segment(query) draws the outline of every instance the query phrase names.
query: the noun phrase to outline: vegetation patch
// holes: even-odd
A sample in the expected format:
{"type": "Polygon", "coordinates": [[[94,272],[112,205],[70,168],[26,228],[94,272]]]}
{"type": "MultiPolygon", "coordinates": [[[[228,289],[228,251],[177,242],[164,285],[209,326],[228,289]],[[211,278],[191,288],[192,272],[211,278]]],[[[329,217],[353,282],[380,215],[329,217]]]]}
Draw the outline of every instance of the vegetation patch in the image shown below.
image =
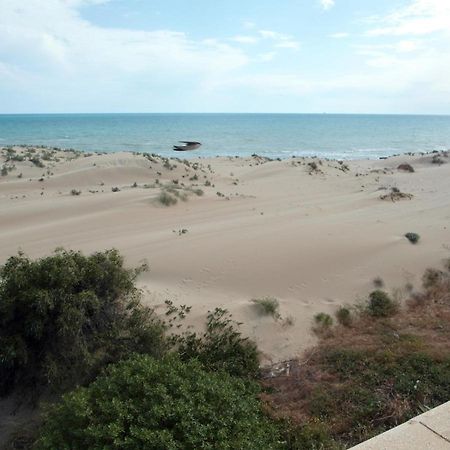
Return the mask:
{"type": "Polygon", "coordinates": [[[393,202],[404,200],[410,200],[414,197],[413,196],[412,194],[406,193],[401,192],[398,188],[394,187],[393,186],[390,193],[379,196],[381,200],[389,200],[393,202]]]}
{"type": "Polygon", "coordinates": [[[324,334],[329,331],[333,324],[333,320],[331,316],[329,314],[321,312],[322,313],[319,313],[314,316],[314,320],[315,326],[313,327],[313,331],[318,334],[324,334]]]}
{"type": "Polygon", "coordinates": [[[351,325],[352,321],[352,316],[350,308],[342,306],[337,310],[336,314],[336,318],[339,324],[340,324],[347,327],[351,325]]]}
{"type": "Polygon", "coordinates": [[[165,207],[171,206],[177,204],[178,200],[177,197],[165,191],[161,191],[157,198],[157,201],[162,205],[167,206],[165,207]]]}
{"type": "Polygon", "coordinates": [[[87,257],[78,252],[59,250],[54,255],[33,261],[22,254],[9,258],[0,271],[0,395],[7,394],[19,386],[22,391],[31,390],[37,392],[46,389],[61,391],[90,381],[104,365],[121,359],[133,352],[159,355],[165,347],[162,323],[153,315],[153,311],[139,304],[139,292],[134,285],[135,278],[145,267],[130,271],[123,267],[123,258],[114,250],[96,253],[87,257]]]}
{"type": "Polygon", "coordinates": [[[416,244],[418,243],[420,239],[420,235],[416,233],[412,232],[409,232],[405,234],[405,236],[412,244],[416,244]]]}
{"type": "Polygon", "coordinates": [[[390,297],[387,293],[381,290],[376,290],[371,292],[369,296],[369,302],[367,308],[368,313],[372,316],[377,317],[388,317],[393,315],[398,311],[399,305],[393,300],[390,297]]]}
{"type": "MultiPolygon", "coordinates": [[[[259,352],[254,342],[243,336],[239,330],[240,323],[234,321],[229,312],[221,308],[217,308],[208,314],[204,333],[189,331],[179,334],[172,334],[171,339],[173,344],[181,359],[185,361],[196,359],[209,371],[225,371],[231,375],[244,378],[255,379],[259,374],[259,352]]],[[[167,314],[173,317],[179,316],[180,312],[171,302],[167,302],[169,307],[167,314]]],[[[181,311],[182,317],[186,310],[185,306],[181,311]]]]}
{"type": "Polygon", "coordinates": [[[397,168],[397,170],[412,173],[416,172],[415,171],[414,168],[409,164],[405,163],[404,164],[400,164],[397,168]]]}
{"type": "Polygon", "coordinates": [[[354,313],[351,327],[340,325],[332,327],[326,335],[322,336],[319,344],[298,361],[296,371],[294,362],[289,375],[278,376],[264,380],[265,392],[262,398],[268,403],[272,416],[290,425],[284,429],[288,449],[336,449],[348,448],[400,424],[425,411],[446,402],[450,396],[450,329],[448,325],[450,317],[450,273],[442,271],[423,293],[414,295],[403,308],[393,315],[384,313],[391,310],[391,302],[379,293],[371,296],[369,308],[382,314],[369,315],[365,309],[354,313]]]}
{"type": "Polygon", "coordinates": [[[133,357],[108,368],[107,372],[88,387],[79,389],[65,396],[60,404],[52,408],[48,414],[36,448],[40,450],[50,450],[67,448],[76,449],[168,449],[273,449],[280,448],[278,442],[278,430],[263,413],[256,395],[258,386],[230,376],[223,372],[207,373],[197,361],[183,362],[174,357],[165,357],[159,360],[142,355],[133,357]]]}
{"type": "Polygon", "coordinates": [[[259,299],[254,299],[251,301],[260,314],[265,315],[269,315],[275,318],[280,318],[279,309],[279,302],[276,298],[272,297],[266,297],[259,299]]]}

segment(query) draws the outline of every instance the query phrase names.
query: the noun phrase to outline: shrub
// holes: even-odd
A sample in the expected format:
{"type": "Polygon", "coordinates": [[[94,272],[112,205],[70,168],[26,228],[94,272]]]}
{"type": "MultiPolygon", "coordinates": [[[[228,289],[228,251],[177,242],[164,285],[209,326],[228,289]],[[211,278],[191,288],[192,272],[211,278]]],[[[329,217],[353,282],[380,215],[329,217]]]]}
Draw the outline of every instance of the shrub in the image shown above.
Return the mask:
{"type": "Polygon", "coordinates": [[[270,315],[275,318],[279,318],[280,316],[279,311],[278,313],[279,307],[279,303],[277,299],[272,297],[265,297],[260,299],[253,299],[252,302],[261,314],[266,315],[270,315]]]}
{"type": "Polygon", "coordinates": [[[381,200],[390,200],[394,202],[401,200],[411,200],[413,197],[413,195],[408,193],[401,192],[398,188],[394,187],[392,187],[390,193],[379,196],[381,200]]]}
{"type": "Polygon", "coordinates": [[[120,188],[116,187],[112,187],[111,190],[113,192],[120,192],[120,188]]]}
{"type": "Polygon", "coordinates": [[[430,268],[427,268],[422,278],[423,283],[423,287],[426,289],[430,288],[436,285],[444,278],[444,274],[442,271],[430,268]]]}
{"type": "Polygon", "coordinates": [[[348,326],[350,326],[352,321],[351,312],[349,308],[347,307],[341,307],[337,310],[336,315],[336,317],[338,321],[341,325],[348,326]]]}
{"type": "Polygon", "coordinates": [[[177,202],[178,201],[176,197],[165,191],[163,191],[158,195],[157,200],[157,201],[163,205],[168,207],[169,206],[175,205],[177,202]]]}
{"type": "Polygon", "coordinates": [[[71,193],[72,196],[79,196],[81,194],[81,190],[72,189],[70,193],[71,193]]]}
{"type": "Polygon", "coordinates": [[[405,234],[405,237],[413,244],[417,244],[420,239],[420,235],[416,233],[410,232],[409,232],[405,234]]]}
{"type": "Polygon", "coordinates": [[[322,313],[319,313],[314,316],[314,320],[316,324],[319,328],[319,330],[326,330],[330,328],[333,324],[333,320],[331,316],[329,314],[321,312],[322,313]]]}
{"type": "Polygon", "coordinates": [[[109,367],[105,374],[99,378],[87,388],[81,388],[64,396],[61,404],[52,408],[46,417],[37,446],[37,450],[70,449],[151,449],[272,449],[279,448],[277,430],[263,414],[256,396],[257,386],[232,377],[225,373],[207,373],[196,360],[185,363],[174,357],[166,357],[159,361],[147,356],[139,355],[109,367]]]}
{"type": "Polygon", "coordinates": [[[439,156],[440,155],[434,155],[432,158],[431,162],[434,164],[436,164],[440,165],[444,164],[443,158],[442,160],[439,156]]]}
{"type": "Polygon", "coordinates": [[[214,371],[225,371],[234,376],[249,378],[255,378],[259,373],[259,357],[257,348],[255,343],[249,339],[242,336],[238,328],[241,324],[234,321],[228,311],[221,308],[217,308],[213,311],[208,313],[205,332],[200,335],[195,332],[186,333],[181,336],[172,336],[178,352],[182,360],[187,361],[193,359],[199,360],[207,370],[214,371]]]}
{"type": "Polygon", "coordinates": [[[368,310],[369,314],[375,317],[388,317],[394,314],[398,311],[398,305],[395,301],[390,298],[386,292],[380,290],[376,290],[370,293],[369,298],[368,310]]]}
{"type": "Polygon", "coordinates": [[[1,169],[1,176],[7,176],[8,174],[8,170],[6,166],[4,164],[1,169]]]}
{"type": "Polygon", "coordinates": [[[86,256],[78,252],[59,250],[54,255],[33,261],[22,254],[9,258],[0,271],[0,395],[7,393],[19,385],[22,390],[29,388],[37,391],[46,386],[59,392],[76,384],[88,382],[104,365],[124,357],[131,351],[159,355],[164,350],[163,324],[153,316],[153,311],[140,305],[139,300],[140,293],[134,286],[135,277],[145,268],[130,270],[123,268],[123,259],[115,249],[86,256]]]}
{"type": "Polygon", "coordinates": [[[192,191],[195,195],[199,196],[203,196],[204,195],[204,191],[201,189],[195,189],[192,191]]]}
{"type": "Polygon", "coordinates": [[[409,164],[405,163],[406,164],[400,164],[397,169],[401,171],[405,171],[407,172],[414,173],[415,171],[413,167],[409,164]]]}
{"type": "Polygon", "coordinates": [[[334,442],[325,424],[324,424],[319,421],[311,421],[300,425],[288,420],[280,421],[280,430],[283,437],[284,448],[288,450],[341,450],[341,447],[334,442]]]}
{"type": "Polygon", "coordinates": [[[39,158],[38,156],[34,156],[29,159],[35,166],[40,168],[44,168],[45,166],[39,158]]]}

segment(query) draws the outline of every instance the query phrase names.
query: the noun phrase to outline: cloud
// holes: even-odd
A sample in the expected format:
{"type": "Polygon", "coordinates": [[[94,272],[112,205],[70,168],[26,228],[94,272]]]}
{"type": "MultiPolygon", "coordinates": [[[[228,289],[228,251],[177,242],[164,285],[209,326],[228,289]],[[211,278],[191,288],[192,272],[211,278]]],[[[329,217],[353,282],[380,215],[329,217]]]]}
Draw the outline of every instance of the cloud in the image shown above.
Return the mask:
{"type": "Polygon", "coordinates": [[[298,41],[292,40],[285,40],[280,42],[275,45],[276,48],[282,48],[295,50],[299,50],[300,48],[300,44],[298,41]]]}
{"type": "Polygon", "coordinates": [[[269,30],[259,30],[258,32],[263,38],[277,40],[286,40],[290,38],[289,36],[281,33],[269,30]]]}
{"type": "Polygon", "coordinates": [[[334,7],[335,5],[335,0],[319,0],[321,6],[323,10],[327,11],[334,7]]]}
{"type": "Polygon", "coordinates": [[[179,73],[211,74],[235,70],[247,64],[249,59],[241,49],[219,41],[211,40],[196,41],[188,37],[185,33],[168,30],[142,31],[99,27],[83,19],[79,13],[79,8],[88,4],[104,3],[106,0],[28,0],[19,7],[11,0],[0,0],[0,7],[2,11],[0,18],[0,61],[23,68],[27,67],[31,70],[38,70],[43,73],[60,71],[70,75],[89,72],[93,74],[99,73],[106,77],[117,76],[123,73],[151,73],[175,70],[179,73]]]}
{"type": "Polygon", "coordinates": [[[244,35],[238,35],[231,38],[229,39],[232,41],[243,44],[255,44],[259,42],[259,38],[254,36],[244,35]]]}
{"type": "Polygon", "coordinates": [[[346,32],[338,32],[330,35],[328,36],[334,39],[342,39],[346,38],[350,36],[350,34],[346,32]]]}
{"type": "Polygon", "coordinates": [[[282,48],[296,50],[300,49],[300,43],[291,36],[281,33],[270,30],[258,30],[258,32],[263,39],[267,39],[271,40],[275,42],[274,46],[277,48],[282,48]]]}
{"type": "Polygon", "coordinates": [[[407,5],[394,11],[383,17],[377,17],[372,20],[379,25],[367,31],[367,36],[389,36],[412,35],[427,35],[441,31],[449,33],[450,27],[450,2],[447,0],[414,0],[407,5]]]}

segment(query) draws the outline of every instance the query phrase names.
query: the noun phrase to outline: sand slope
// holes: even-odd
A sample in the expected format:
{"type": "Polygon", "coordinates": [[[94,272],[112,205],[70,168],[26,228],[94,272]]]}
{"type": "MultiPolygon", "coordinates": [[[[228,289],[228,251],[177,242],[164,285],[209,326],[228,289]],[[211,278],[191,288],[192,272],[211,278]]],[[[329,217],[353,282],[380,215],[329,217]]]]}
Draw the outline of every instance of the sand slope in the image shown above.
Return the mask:
{"type": "MultiPolygon", "coordinates": [[[[58,246],[90,252],[115,247],[125,254],[127,263],[132,267],[146,258],[151,270],[140,279],[147,301],[159,308],[166,299],[193,306],[191,321],[199,325],[208,310],[217,306],[227,307],[244,325],[245,332],[256,339],[268,362],[295,356],[315,341],[311,329],[313,314],[322,311],[332,313],[339,305],[353,303],[373,289],[373,278],[381,277],[390,291],[410,283],[418,289],[422,272],[426,267],[439,265],[442,259],[450,257],[450,159],[444,155],[440,157],[445,164],[432,164],[433,155],[408,155],[373,161],[340,162],[298,158],[279,161],[268,161],[260,157],[196,159],[185,162],[125,153],[84,156],[76,153],[56,151],[41,161],[45,167],[38,167],[25,156],[24,161],[7,161],[7,153],[3,148],[0,162],[13,170],[0,178],[0,263],[20,249],[33,257],[45,255],[58,246]],[[280,301],[281,320],[260,316],[251,303],[251,298],[274,296],[280,301]],[[164,185],[173,184],[173,179],[189,199],[168,208],[155,201],[164,185]],[[411,200],[392,201],[379,199],[393,187],[414,195],[411,200]],[[403,236],[409,230],[422,235],[419,245],[412,245],[403,236]],[[398,164],[407,162],[414,167],[415,173],[397,171],[398,164]],[[287,325],[282,319],[291,316],[295,324],[287,325]],[[205,194],[199,197],[192,190],[201,188],[205,194]],[[71,189],[81,190],[81,195],[71,195],[71,189]]],[[[15,155],[27,155],[30,149],[16,147],[15,155]]],[[[42,148],[31,155],[42,156],[42,148]]]]}

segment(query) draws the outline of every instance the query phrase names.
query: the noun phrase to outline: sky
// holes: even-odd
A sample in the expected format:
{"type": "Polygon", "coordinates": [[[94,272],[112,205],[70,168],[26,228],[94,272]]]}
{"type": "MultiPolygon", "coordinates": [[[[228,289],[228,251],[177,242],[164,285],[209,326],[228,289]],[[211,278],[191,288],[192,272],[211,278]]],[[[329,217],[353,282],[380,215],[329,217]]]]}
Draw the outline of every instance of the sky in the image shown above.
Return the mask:
{"type": "Polygon", "coordinates": [[[450,0],[0,0],[0,113],[133,112],[220,112],[450,114],[450,0]]]}

